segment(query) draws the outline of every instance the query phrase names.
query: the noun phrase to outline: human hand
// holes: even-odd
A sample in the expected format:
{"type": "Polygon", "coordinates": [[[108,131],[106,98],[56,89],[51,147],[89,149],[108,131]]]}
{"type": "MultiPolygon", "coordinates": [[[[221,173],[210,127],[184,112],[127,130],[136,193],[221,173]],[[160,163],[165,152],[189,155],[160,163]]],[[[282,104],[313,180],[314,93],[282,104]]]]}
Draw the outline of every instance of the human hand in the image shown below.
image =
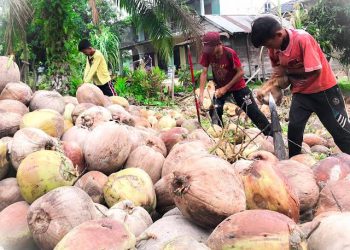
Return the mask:
{"type": "Polygon", "coordinates": [[[225,87],[222,87],[218,89],[215,91],[215,94],[216,98],[219,98],[226,94],[227,91],[225,87]]]}

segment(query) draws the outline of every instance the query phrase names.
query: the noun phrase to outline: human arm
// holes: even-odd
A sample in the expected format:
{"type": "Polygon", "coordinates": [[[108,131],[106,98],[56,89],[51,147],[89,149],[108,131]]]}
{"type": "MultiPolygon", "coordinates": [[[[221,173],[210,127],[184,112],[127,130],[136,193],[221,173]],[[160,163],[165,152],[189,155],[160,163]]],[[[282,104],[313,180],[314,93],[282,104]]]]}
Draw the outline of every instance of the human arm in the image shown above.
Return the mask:
{"type": "Polygon", "coordinates": [[[201,72],[200,79],[200,83],[199,90],[200,88],[199,95],[199,100],[201,106],[203,103],[204,95],[204,91],[207,80],[208,68],[209,67],[203,67],[202,74],[201,72]]]}
{"type": "Polygon", "coordinates": [[[92,79],[95,74],[100,63],[102,58],[100,56],[96,56],[96,58],[95,56],[92,64],[89,70],[86,69],[86,73],[84,75],[84,82],[87,83],[91,83],[92,81],[92,79]]]}
{"type": "Polygon", "coordinates": [[[228,92],[244,75],[244,71],[242,67],[236,68],[237,72],[230,82],[224,86],[220,88],[216,91],[216,97],[220,98],[222,96],[228,92]]]}

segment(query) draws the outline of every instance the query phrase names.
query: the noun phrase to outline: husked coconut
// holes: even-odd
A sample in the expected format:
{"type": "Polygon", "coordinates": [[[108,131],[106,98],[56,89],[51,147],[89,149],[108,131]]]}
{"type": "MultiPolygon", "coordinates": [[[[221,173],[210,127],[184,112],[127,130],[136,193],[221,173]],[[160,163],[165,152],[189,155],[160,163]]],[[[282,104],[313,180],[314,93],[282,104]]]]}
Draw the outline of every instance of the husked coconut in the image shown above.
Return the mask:
{"type": "Polygon", "coordinates": [[[133,116],[125,110],[122,106],[115,104],[114,105],[108,106],[107,109],[111,112],[113,120],[119,123],[125,124],[131,126],[135,126],[135,123],[134,116],[133,116]]]}
{"type": "Polygon", "coordinates": [[[65,107],[65,103],[63,98],[58,92],[54,91],[43,90],[39,90],[34,93],[30,102],[29,107],[31,111],[43,109],[51,109],[56,111],[61,114],[65,113],[64,112],[65,107]]]}
{"type": "Polygon", "coordinates": [[[189,133],[187,129],[183,128],[175,127],[161,133],[160,136],[160,137],[163,141],[166,147],[168,152],[170,152],[174,145],[179,142],[186,139],[188,134],[189,133]]]}
{"type": "Polygon", "coordinates": [[[99,125],[101,124],[112,120],[112,116],[110,111],[107,109],[103,107],[98,106],[94,106],[86,110],[79,115],[75,123],[76,126],[90,129],[91,130],[95,128],[99,125]]]}
{"type": "Polygon", "coordinates": [[[229,163],[220,158],[212,156],[198,157],[187,167],[174,171],[171,180],[170,191],[177,206],[185,217],[191,220],[198,225],[207,228],[215,227],[227,217],[240,211],[245,210],[246,206],[246,199],[241,179],[231,167],[229,163]]]}
{"type": "Polygon", "coordinates": [[[304,142],[311,147],[315,146],[316,145],[320,145],[327,146],[328,143],[327,140],[318,135],[314,134],[306,133],[303,137],[303,142],[304,142]]]}
{"type": "Polygon", "coordinates": [[[90,108],[95,106],[94,104],[90,103],[81,103],[77,105],[76,105],[71,114],[73,124],[77,123],[76,122],[77,117],[78,118],[80,114],[84,112],[86,110],[90,108]]]}
{"type": "Polygon", "coordinates": [[[106,106],[111,103],[109,99],[105,96],[104,95],[102,91],[96,86],[94,84],[84,83],[78,89],[76,95],[77,99],[79,103],[91,103],[98,106],[106,106]]]}
{"type": "Polygon", "coordinates": [[[188,130],[190,133],[197,129],[200,129],[201,127],[197,119],[187,119],[182,122],[181,127],[182,127],[188,130]]]}
{"type": "Polygon", "coordinates": [[[153,222],[151,217],[147,211],[143,208],[139,206],[135,206],[132,201],[125,200],[116,204],[109,209],[107,213],[108,218],[124,223],[131,232],[137,237],[147,229],[153,222]]]}
{"type": "Polygon", "coordinates": [[[80,147],[82,149],[84,149],[84,146],[89,134],[90,134],[91,131],[86,128],[76,127],[78,126],[73,126],[64,133],[62,137],[62,141],[73,142],[77,143],[80,147]]]}
{"type": "Polygon", "coordinates": [[[307,154],[298,154],[300,155],[296,155],[290,158],[292,160],[298,161],[299,162],[310,167],[311,167],[317,163],[317,162],[311,155],[307,154]]]}
{"type": "Polygon", "coordinates": [[[207,239],[210,233],[208,231],[193,224],[182,216],[181,215],[169,216],[162,218],[158,220],[145,230],[139,237],[145,239],[139,241],[136,246],[138,250],[159,250],[166,249],[167,244],[180,237],[191,237],[199,242],[204,243],[207,239]]]}
{"type": "Polygon", "coordinates": [[[72,117],[72,113],[75,108],[75,105],[74,105],[70,103],[65,105],[65,110],[63,115],[64,119],[69,121],[73,122],[72,117]]]}
{"type": "Polygon", "coordinates": [[[76,97],[70,96],[63,96],[63,98],[66,106],[68,104],[73,104],[75,106],[79,104],[79,103],[76,97]]]}
{"type": "Polygon", "coordinates": [[[103,204],[104,202],[103,192],[103,188],[106,183],[108,179],[108,177],[104,174],[100,172],[96,171],[90,171],[82,176],[74,185],[75,186],[80,188],[86,192],[96,204],[97,203],[103,204]]]}
{"type": "Polygon", "coordinates": [[[57,112],[53,110],[47,109],[40,109],[42,110],[38,110],[25,114],[22,118],[22,122],[21,120],[20,127],[21,129],[26,128],[37,128],[42,130],[48,134],[48,135],[59,138],[63,135],[64,129],[64,119],[62,115],[57,112]]]}
{"type": "Polygon", "coordinates": [[[7,148],[7,144],[1,141],[0,142],[0,180],[2,180],[7,174],[10,166],[7,157],[7,152],[8,152],[7,148]]]}
{"type": "Polygon", "coordinates": [[[176,215],[181,215],[182,217],[182,214],[180,210],[176,207],[172,209],[165,213],[162,217],[164,217],[176,215]]]}
{"type": "Polygon", "coordinates": [[[193,131],[187,136],[187,140],[191,141],[192,140],[198,140],[202,142],[207,149],[211,148],[215,145],[215,141],[202,129],[197,129],[193,131]]]}
{"type": "Polygon", "coordinates": [[[72,161],[74,168],[80,173],[84,172],[85,168],[86,168],[85,163],[83,152],[80,146],[75,142],[70,142],[65,141],[61,142],[57,151],[63,152],[65,156],[72,161]]]}
{"type": "Polygon", "coordinates": [[[27,113],[29,112],[28,106],[27,108],[23,103],[16,100],[13,100],[7,99],[5,100],[0,100],[0,110],[4,110],[3,111],[16,113],[22,116],[27,113]]]}
{"type": "Polygon", "coordinates": [[[159,129],[162,131],[165,131],[170,129],[176,127],[176,123],[175,119],[174,119],[170,116],[165,116],[161,118],[158,122],[159,129]]]}
{"type": "Polygon", "coordinates": [[[278,158],[273,154],[270,152],[261,150],[259,151],[254,152],[250,154],[249,153],[248,159],[253,160],[263,160],[277,163],[278,162],[278,158]]]}
{"type": "Polygon", "coordinates": [[[1,93],[7,84],[13,82],[20,82],[20,72],[18,66],[14,61],[13,58],[4,56],[0,56],[0,93],[1,93]]]}
{"type": "Polygon", "coordinates": [[[54,250],[71,250],[82,249],[86,250],[105,249],[118,249],[122,250],[135,249],[136,240],[134,235],[129,231],[124,223],[112,219],[104,218],[95,220],[87,221],[79,225],[73,229],[67,234],[63,237],[61,241],[57,244],[54,250]]]}
{"type": "Polygon", "coordinates": [[[207,245],[213,250],[232,249],[276,250],[306,249],[306,242],[302,242],[302,233],[294,221],[282,214],[273,211],[256,209],[257,210],[247,210],[232,215],[219,224],[209,237],[207,245]]]}
{"type": "Polygon", "coordinates": [[[128,159],[125,164],[125,168],[140,168],[147,172],[151,178],[154,184],[155,183],[161,178],[162,167],[165,159],[163,155],[162,154],[147,146],[140,146],[130,153],[128,159]]]}
{"type": "Polygon", "coordinates": [[[28,105],[32,97],[33,93],[31,89],[27,84],[21,82],[19,83],[8,83],[1,93],[0,96],[0,100],[7,100],[5,99],[15,100],[20,102],[26,105],[28,105]]]}
{"type": "Polygon", "coordinates": [[[80,174],[74,167],[71,161],[61,153],[49,150],[42,150],[29,154],[21,163],[17,172],[17,180],[22,196],[28,203],[32,203],[38,198],[42,196],[49,191],[62,186],[72,186],[80,174]]]}
{"type": "Polygon", "coordinates": [[[27,218],[29,229],[38,247],[44,250],[52,250],[68,232],[77,226],[87,221],[93,220],[99,218],[93,202],[89,196],[82,190],[76,187],[59,187],[49,192],[38,199],[30,206],[27,218]]]}
{"type": "Polygon", "coordinates": [[[277,165],[277,167],[283,174],[288,180],[291,185],[297,193],[299,199],[300,205],[300,209],[302,212],[313,208],[316,204],[318,200],[319,196],[319,189],[317,185],[311,168],[305,165],[300,163],[293,160],[286,160],[280,161],[277,165]]]}
{"type": "Polygon", "coordinates": [[[144,170],[137,168],[129,168],[120,171],[109,176],[107,182],[104,187],[104,197],[106,202],[109,207],[111,207],[117,203],[124,200],[129,200],[133,202],[136,206],[141,206],[151,213],[156,207],[156,196],[152,181],[148,174],[144,170]]]}
{"type": "Polygon", "coordinates": [[[88,170],[95,170],[100,171],[108,175],[117,171],[123,166],[127,159],[129,155],[131,149],[131,145],[127,131],[125,127],[117,124],[113,122],[108,122],[98,126],[89,133],[88,137],[85,142],[83,151],[88,170]]]}
{"type": "Polygon", "coordinates": [[[7,178],[5,179],[0,181],[0,212],[4,209],[10,205],[19,201],[23,201],[24,200],[20,192],[20,190],[16,178],[7,178]]]}
{"type": "Polygon", "coordinates": [[[175,207],[175,203],[172,196],[170,189],[170,184],[172,176],[170,173],[169,175],[162,177],[154,186],[156,194],[157,203],[156,210],[161,214],[163,214],[167,212],[175,207]]]}
{"type": "Polygon", "coordinates": [[[37,151],[46,149],[51,150],[58,148],[58,141],[41,130],[36,128],[23,128],[14,134],[13,140],[11,146],[11,152],[10,157],[12,166],[17,170],[20,164],[24,159],[26,157],[30,154],[37,151]]]}
{"type": "Polygon", "coordinates": [[[233,169],[239,174],[241,174],[248,169],[249,169],[250,165],[254,162],[250,160],[241,159],[237,161],[232,164],[233,169]]]}
{"type": "Polygon", "coordinates": [[[247,200],[247,209],[266,209],[279,212],[286,215],[298,223],[299,217],[300,204],[296,192],[292,187],[284,175],[280,171],[279,169],[275,167],[276,163],[267,161],[260,160],[254,162],[249,166],[251,167],[241,174],[243,180],[245,192],[247,200]]]}
{"type": "Polygon", "coordinates": [[[16,250],[20,250],[24,249],[29,250],[36,250],[37,248],[32,237],[28,226],[27,219],[27,214],[29,209],[29,205],[24,201],[20,201],[10,205],[0,212],[0,245],[3,249],[16,250]]]}
{"type": "Polygon", "coordinates": [[[171,240],[165,245],[164,249],[168,249],[185,250],[191,249],[202,250],[211,250],[203,243],[201,243],[194,239],[193,237],[189,236],[181,236],[171,240]]]}
{"type": "Polygon", "coordinates": [[[123,97],[117,96],[113,96],[109,97],[112,103],[115,104],[116,104],[121,106],[127,110],[129,109],[129,103],[127,99],[123,97]]]}
{"type": "Polygon", "coordinates": [[[12,112],[7,112],[3,110],[0,109],[0,138],[10,136],[12,136],[17,132],[15,131],[19,130],[22,117],[20,114],[12,112]]]}

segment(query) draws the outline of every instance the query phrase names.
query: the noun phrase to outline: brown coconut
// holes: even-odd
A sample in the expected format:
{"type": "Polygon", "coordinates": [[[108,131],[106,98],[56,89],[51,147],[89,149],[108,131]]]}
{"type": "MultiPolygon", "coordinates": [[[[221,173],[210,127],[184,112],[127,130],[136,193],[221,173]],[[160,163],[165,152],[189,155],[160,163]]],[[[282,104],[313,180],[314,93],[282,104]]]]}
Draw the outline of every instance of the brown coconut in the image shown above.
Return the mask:
{"type": "Polygon", "coordinates": [[[311,155],[307,154],[298,154],[300,155],[296,155],[290,158],[290,160],[294,160],[299,162],[310,167],[311,167],[317,163],[317,162],[311,155]]]}
{"type": "Polygon", "coordinates": [[[187,129],[178,127],[175,127],[161,133],[160,136],[160,137],[163,141],[166,147],[168,152],[170,152],[174,145],[179,142],[186,139],[189,132],[187,129]]]}
{"type": "Polygon", "coordinates": [[[81,173],[85,170],[85,161],[82,149],[79,145],[78,143],[70,141],[71,142],[63,141],[60,146],[60,148],[59,150],[64,153],[65,156],[72,161],[73,165],[78,172],[81,173]]]}
{"type": "Polygon", "coordinates": [[[300,163],[293,160],[284,160],[286,161],[281,161],[277,164],[277,168],[281,171],[288,180],[291,185],[297,193],[299,199],[301,212],[306,211],[313,208],[316,204],[318,200],[319,194],[319,189],[316,183],[313,173],[312,169],[310,167],[300,163]]]}
{"type": "Polygon", "coordinates": [[[303,142],[304,142],[311,147],[316,145],[320,145],[327,146],[328,144],[327,140],[318,135],[314,134],[306,133],[308,134],[304,134],[303,138],[303,142]]]}
{"type": "Polygon", "coordinates": [[[169,175],[162,177],[154,186],[156,194],[157,201],[157,205],[156,210],[161,214],[163,214],[169,211],[175,207],[175,203],[171,194],[169,185],[171,180],[172,176],[170,173],[169,175]]]}
{"type": "Polygon", "coordinates": [[[34,152],[45,149],[52,150],[58,148],[58,141],[41,130],[36,128],[25,128],[20,130],[14,135],[11,147],[11,152],[10,157],[12,166],[17,170],[20,164],[25,157],[34,152]]]}
{"type": "Polygon", "coordinates": [[[151,126],[150,122],[145,118],[143,117],[138,116],[134,116],[135,126],[135,127],[139,127],[150,128],[151,126]]]}
{"type": "Polygon", "coordinates": [[[209,237],[207,243],[211,250],[234,249],[275,250],[306,249],[306,243],[301,241],[301,232],[295,222],[288,217],[282,214],[273,211],[256,209],[257,210],[247,210],[232,215],[219,224],[209,237]]]}
{"type": "Polygon", "coordinates": [[[126,109],[127,111],[129,108],[129,103],[127,99],[119,96],[112,96],[110,97],[109,97],[112,103],[115,104],[119,105],[126,109]]]}
{"type": "Polygon", "coordinates": [[[93,84],[85,83],[78,88],[76,95],[77,99],[79,103],[91,103],[98,106],[107,106],[110,102],[109,100],[98,87],[93,84]]]}
{"type": "Polygon", "coordinates": [[[194,239],[193,237],[189,236],[181,236],[176,238],[175,238],[170,241],[165,245],[164,249],[168,249],[185,250],[191,249],[202,250],[210,250],[209,246],[208,248],[204,243],[201,243],[194,239]]]}
{"type": "Polygon", "coordinates": [[[89,129],[91,130],[101,124],[112,120],[112,116],[109,110],[103,107],[98,106],[94,106],[86,110],[79,115],[75,123],[76,126],[89,129]]]}
{"type": "Polygon", "coordinates": [[[201,127],[197,119],[187,119],[182,122],[181,127],[182,127],[188,130],[189,132],[190,133],[197,129],[200,129],[201,127]]]}
{"type": "Polygon", "coordinates": [[[135,121],[134,116],[133,116],[125,110],[122,106],[115,104],[114,105],[108,106],[107,109],[111,112],[113,120],[119,123],[125,124],[131,126],[135,126],[135,121]]]}
{"type": "Polygon", "coordinates": [[[335,181],[347,178],[349,176],[350,172],[350,168],[349,164],[340,157],[334,156],[332,156],[320,161],[313,166],[313,169],[314,175],[318,185],[322,188],[330,181],[335,181]]]}
{"type": "Polygon", "coordinates": [[[339,181],[330,182],[323,188],[320,194],[316,210],[315,215],[319,215],[322,213],[333,211],[339,211],[341,212],[350,211],[350,193],[349,195],[350,182],[348,179],[338,180],[339,181]]]}
{"type": "Polygon", "coordinates": [[[38,199],[30,206],[27,219],[29,228],[36,243],[40,249],[47,250],[53,249],[65,235],[75,227],[86,221],[97,219],[98,217],[94,204],[90,197],[82,190],[76,187],[61,187],[53,190],[38,199]]]}
{"type": "Polygon", "coordinates": [[[20,126],[21,129],[26,128],[37,128],[42,130],[48,134],[48,135],[59,138],[63,135],[64,129],[64,119],[62,115],[55,111],[50,109],[40,109],[42,110],[38,110],[25,114],[22,118],[22,120],[20,126]]]}
{"type": "Polygon", "coordinates": [[[250,160],[241,159],[239,160],[235,161],[237,162],[232,163],[232,168],[239,174],[241,174],[248,169],[249,169],[250,165],[254,162],[250,160]]]}
{"type": "Polygon", "coordinates": [[[64,133],[62,137],[62,141],[73,142],[77,143],[80,147],[82,149],[83,149],[86,141],[91,131],[85,128],[81,128],[76,126],[73,126],[64,133]]]}
{"type": "Polygon", "coordinates": [[[0,110],[4,110],[4,111],[16,113],[22,116],[27,113],[29,112],[28,106],[27,108],[23,103],[16,100],[13,100],[7,99],[5,100],[0,100],[0,110]]]}
{"type": "Polygon", "coordinates": [[[24,83],[19,82],[21,83],[8,83],[2,92],[0,90],[0,100],[2,100],[9,99],[18,101],[26,105],[28,105],[32,97],[33,93],[30,87],[24,83]]]}
{"type": "Polygon", "coordinates": [[[88,170],[95,170],[100,171],[106,174],[110,174],[119,170],[123,165],[126,161],[129,155],[131,148],[131,144],[128,135],[127,129],[123,126],[117,124],[113,122],[108,122],[98,126],[89,134],[83,149],[85,159],[87,166],[88,170]]]}
{"type": "Polygon", "coordinates": [[[20,72],[18,66],[13,60],[13,58],[11,58],[4,56],[0,56],[0,93],[1,93],[7,84],[13,82],[20,82],[20,72]]]}
{"type": "Polygon", "coordinates": [[[3,110],[0,109],[0,138],[10,136],[12,136],[19,130],[21,121],[22,119],[22,115],[12,112],[7,112],[3,110]]]}
{"type": "Polygon", "coordinates": [[[0,182],[0,212],[4,209],[10,205],[19,201],[23,201],[24,200],[20,192],[20,190],[16,178],[7,178],[1,181],[0,182]]]}
{"type": "Polygon", "coordinates": [[[19,201],[9,206],[0,212],[0,246],[2,249],[17,250],[22,250],[24,249],[29,250],[33,250],[38,249],[35,244],[30,232],[27,221],[27,214],[29,209],[29,205],[24,201],[19,201]]]}
{"type": "Polygon", "coordinates": [[[191,165],[187,165],[183,169],[174,172],[171,179],[170,191],[177,206],[185,217],[191,220],[195,223],[206,228],[216,227],[225,218],[246,208],[246,199],[241,179],[231,167],[229,163],[222,159],[212,156],[196,157],[191,165]]]}
{"type": "Polygon", "coordinates": [[[51,109],[56,111],[61,114],[65,113],[64,112],[65,107],[65,103],[63,98],[58,92],[54,91],[43,90],[39,90],[34,93],[30,102],[29,107],[31,111],[42,109],[51,109]]]}
{"type": "Polygon", "coordinates": [[[278,162],[278,158],[273,154],[270,152],[261,150],[259,151],[254,152],[250,154],[249,153],[248,159],[251,160],[262,160],[266,161],[273,162],[277,163],[278,162]]]}
{"type": "Polygon", "coordinates": [[[192,140],[198,140],[202,142],[207,149],[209,149],[215,146],[215,143],[213,139],[202,129],[197,129],[193,131],[187,136],[187,140],[191,141],[192,140]]]}
{"type": "Polygon", "coordinates": [[[74,186],[78,187],[85,191],[91,198],[95,203],[104,204],[103,189],[103,188],[106,183],[108,179],[108,177],[104,174],[100,172],[96,171],[90,171],[82,176],[75,184],[74,186]]]}
{"type": "Polygon", "coordinates": [[[205,147],[201,141],[186,141],[176,144],[166,158],[163,165],[162,172],[162,177],[172,173],[180,168],[181,168],[182,164],[178,164],[181,162],[186,159],[194,156],[207,155],[208,153],[205,147]]]}
{"type": "Polygon", "coordinates": [[[154,184],[161,178],[162,167],[165,159],[163,155],[162,154],[147,146],[140,146],[130,153],[129,157],[125,164],[125,168],[128,168],[132,167],[136,168],[140,168],[144,170],[148,173],[152,180],[154,184]]]}
{"type": "Polygon", "coordinates": [[[81,103],[77,105],[76,105],[72,112],[71,117],[72,115],[72,121],[75,125],[76,120],[80,114],[84,112],[86,110],[90,108],[95,106],[94,104],[90,103],[81,103]]]}
{"type": "Polygon", "coordinates": [[[76,97],[70,96],[63,96],[63,98],[66,106],[68,104],[73,104],[75,106],[79,104],[79,103],[76,97]]]}
{"type": "Polygon", "coordinates": [[[300,205],[298,197],[295,190],[293,189],[291,185],[278,168],[275,167],[276,163],[267,161],[259,160],[251,164],[249,169],[241,174],[243,180],[245,192],[247,199],[247,209],[266,209],[279,212],[286,215],[298,223],[300,205]]]}
{"type": "Polygon", "coordinates": [[[74,105],[70,103],[65,105],[65,110],[63,115],[64,119],[72,122],[73,123],[72,117],[72,113],[75,108],[75,105],[74,105]]]}
{"type": "Polygon", "coordinates": [[[2,180],[7,174],[9,170],[10,165],[8,159],[8,151],[7,144],[1,141],[0,142],[0,180],[2,180]]]}
{"type": "Polygon", "coordinates": [[[180,215],[173,216],[169,216],[162,218],[158,220],[154,223],[141,234],[140,238],[145,238],[137,243],[137,250],[147,250],[164,249],[169,243],[178,238],[191,237],[199,242],[204,243],[207,239],[209,235],[208,231],[195,225],[180,215]],[[150,234],[154,237],[149,237],[150,234]]]}
{"type": "Polygon", "coordinates": [[[82,249],[86,250],[107,249],[119,249],[124,250],[131,249],[135,249],[136,239],[134,235],[129,231],[124,223],[112,219],[105,218],[101,219],[95,220],[85,222],[79,225],[72,230],[66,235],[63,238],[57,245],[53,250],[71,250],[82,249]]]}

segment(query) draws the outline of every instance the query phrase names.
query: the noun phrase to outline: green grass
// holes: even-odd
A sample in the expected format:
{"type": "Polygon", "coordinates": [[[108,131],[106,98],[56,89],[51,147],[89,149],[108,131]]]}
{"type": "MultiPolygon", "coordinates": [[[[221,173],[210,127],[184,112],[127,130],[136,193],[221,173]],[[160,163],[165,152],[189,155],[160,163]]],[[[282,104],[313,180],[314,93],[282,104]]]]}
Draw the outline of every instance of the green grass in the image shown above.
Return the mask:
{"type": "Polygon", "coordinates": [[[350,81],[348,80],[340,80],[338,84],[341,90],[344,91],[350,92],[350,81]]]}

